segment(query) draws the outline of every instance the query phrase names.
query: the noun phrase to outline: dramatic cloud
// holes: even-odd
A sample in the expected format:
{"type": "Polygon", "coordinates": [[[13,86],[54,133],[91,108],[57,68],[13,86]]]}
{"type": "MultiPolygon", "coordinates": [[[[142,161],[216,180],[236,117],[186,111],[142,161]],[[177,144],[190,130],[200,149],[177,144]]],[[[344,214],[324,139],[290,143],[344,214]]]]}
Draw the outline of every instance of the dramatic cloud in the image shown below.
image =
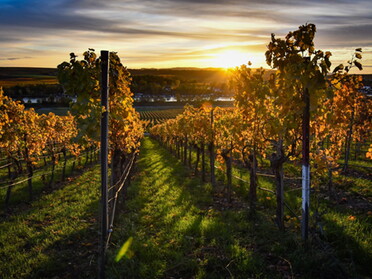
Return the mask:
{"type": "Polygon", "coordinates": [[[109,0],[105,1],[95,0],[0,0],[0,46],[2,50],[0,66],[39,66],[54,67],[68,57],[69,52],[81,53],[89,47],[118,51],[130,67],[211,66],[213,54],[233,49],[247,54],[247,60],[252,58],[260,66],[264,66],[264,51],[272,33],[281,36],[307,22],[315,23],[317,27],[316,48],[333,51],[334,64],[348,59],[356,47],[363,47],[364,53],[363,64],[366,72],[371,71],[372,59],[371,55],[372,45],[372,2],[363,0],[313,0],[309,1],[277,0],[213,0],[109,0]],[[11,60],[16,57],[24,58],[11,60]]]}
{"type": "Polygon", "coordinates": [[[18,60],[22,58],[11,57],[9,58],[0,58],[0,60],[11,61],[18,60]]]}

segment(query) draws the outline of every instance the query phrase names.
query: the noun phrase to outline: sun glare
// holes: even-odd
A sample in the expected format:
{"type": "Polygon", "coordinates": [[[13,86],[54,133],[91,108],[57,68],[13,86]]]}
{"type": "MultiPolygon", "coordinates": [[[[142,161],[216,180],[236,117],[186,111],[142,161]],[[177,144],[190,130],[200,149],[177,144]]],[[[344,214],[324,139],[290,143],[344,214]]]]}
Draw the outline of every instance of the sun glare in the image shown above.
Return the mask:
{"type": "Polygon", "coordinates": [[[220,53],[215,54],[214,61],[215,66],[218,67],[229,68],[239,66],[247,63],[249,59],[249,55],[247,53],[243,53],[238,51],[234,51],[233,50],[229,51],[225,51],[220,53]]]}

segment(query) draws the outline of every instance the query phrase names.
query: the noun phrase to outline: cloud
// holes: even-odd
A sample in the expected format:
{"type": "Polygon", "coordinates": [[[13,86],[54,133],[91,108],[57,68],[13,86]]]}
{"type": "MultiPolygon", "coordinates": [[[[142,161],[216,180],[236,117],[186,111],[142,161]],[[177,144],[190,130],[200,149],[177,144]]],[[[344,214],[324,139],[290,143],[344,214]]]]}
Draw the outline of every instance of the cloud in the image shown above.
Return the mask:
{"type": "Polygon", "coordinates": [[[22,58],[9,57],[11,58],[0,58],[0,60],[4,60],[11,61],[20,59],[22,58]]]}
{"type": "MultiPolygon", "coordinates": [[[[100,47],[124,52],[144,63],[170,59],[182,59],[182,55],[189,58],[202,57],[209,51],[219,51],[219,47],[239,47],[248,52],[263,52],[272,32],[281,37],[308,21],[317,24],[316,48],[325,49],[339,49],[361,47],[372,47],[372,14],[372,2],[365,0],[306,0],[299,1],[287,0],[148,0],[52,0],[2,0],[0,4],[0,48],[5,50],[2,55],[10,58],[28,56],[61,55],[73,50],[91,47],[96,48],[100,47]]],[[[4,58],[0,61],[13,61],[4,58]]]]}
{"type": "Polygon", "coordinates": [[[14,57],[0,58],[0,60],[7,61],[11,61],[25,59],[33,58],[28,56],[26,57],[14,57]]]}
{"type": "Polygon", "coordinates": [[[262,33],[285,32],[296,27],[305,21],[328,25],[338,26],[350,22],[371,20],[371,16],[369,12],[354,8],[359,13],[352,16],[341,15],[347,7],[350,13],[350,7],[358,7],[357,0],[352,4],[345,1],[302,1],[294,2],[290,0],[272,0],[250,1],[236,0],[228,1],[216,0],[212,1],[204,0],[168,0],[158,1],[148,0],[136,1],[132,0],[118,1],[79,0],[51,1],[42,0],[22,1],[7,1],[1,8],[0,26],[9,28],[20,27],[34,30],[33,34],[42,33],[46,30],[86,31],[127,35],[128,37],[155,36],[182,37],[193,39],[214,39],[223,36],[240,38],[242,34],[256,32],[262,33]],[[229,25],[240,26],[240,30],[229,28],[229,25]],[[311,8],[304,8],[304,2],[311,8]],[[220,33],[210,32],[212,28],[220,33]],[[310,13],[314,8],[316,13],[310,13]],[[311,6],[317,5],[318,9],[311,6]]]}
{"type": "MultiPolygon", "coordinates": [[[[365,47],[372,46],[372,23],[371,24],[353,25],[346,25],[333,28],[326,28],[318,32],[321,36],[322,45],[327,45],[333,47],[355,46],[356,47],[365,47]]],[[[370,21],[372,22],[372,17],[370,21]]]]}

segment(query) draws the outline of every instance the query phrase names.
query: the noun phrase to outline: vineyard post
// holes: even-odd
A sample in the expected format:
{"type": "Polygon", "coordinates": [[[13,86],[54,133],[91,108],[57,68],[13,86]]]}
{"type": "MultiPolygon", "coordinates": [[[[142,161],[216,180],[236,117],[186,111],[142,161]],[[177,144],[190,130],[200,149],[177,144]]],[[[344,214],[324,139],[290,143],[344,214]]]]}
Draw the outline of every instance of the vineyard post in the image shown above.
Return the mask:
{"type": "Polygon", "coordinates": [[[216,183],[215,178],[215,160],[214,155],[215,157],[214,150],[214,127],[213,129],[214,121],[214,108],[212,107],[210,114],[211,114],[211,118],[210,116],[211,122],[211,127],[212,139],[210,143],[210,165],[211,179],[211,183],[214,188],[216,183]]]}
{"type": "Polygon", "coordinates": [[[105,263],[106,241],[107,236],[108,232],[108,191],[107,187],[108,179],[108,115],[109,111],[108,100],[108,93],[109,89],[108,85],[109,79],[109,51],[101,51],[101,95],[102,114],[101,121],[101,207],[102,205],[101,212],[101,239],[99,271],[99,278],[105,278],[105,263]]]}
{"type": "Polygon", "coordinates": [[[202,182],[205,182],[205,145],[203,140],[201,147],[202,155],[202,182]]]}
{"type": "MultiPolygon", "coordinates": [[[[303,131],[302,140],[302,210],[301,231],[303,240],[307,240],[308,236],[309,211],[310,193],[310,173],[309,154],[310,138],[309,140],[310,128],[310,97],[309,93],[308,88],[305,88],[303,92],[303,100],[304,104],[302,120],[302,133],[303,131]]],[[[307,61],[305,59],[305,64],[307,61]]]]}

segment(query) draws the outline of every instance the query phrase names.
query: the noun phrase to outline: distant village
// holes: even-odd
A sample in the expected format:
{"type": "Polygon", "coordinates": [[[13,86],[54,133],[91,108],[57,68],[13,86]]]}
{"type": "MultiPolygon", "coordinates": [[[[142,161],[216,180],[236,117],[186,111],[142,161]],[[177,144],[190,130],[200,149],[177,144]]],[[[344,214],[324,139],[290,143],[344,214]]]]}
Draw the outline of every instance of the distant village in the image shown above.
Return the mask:
{"type": "MultiPolygon", "coordinates": [[[[174,103],[191,102],[204,101],[227,102],[231,102],[234,100],[230,92],[223,91],[219,88],[208,87],[207,90],[204,90],[204,94],[199,92],[199,94],[192,94],[190,89],[184,91],[188,94],[182,94],[179,90],[175,91],[165,86],[160,92],[149,94],[151,93],[134,93],[133,98],[135,103],[174,103]]],[[[42,90],[24,90],[22,87],[11,90],[6,90],[5,93],[13,98],[20,100],[26,104],[56,104],[67,105],[71,102],[77,102],[77,97],[70,96],[64,93],[62,88],[58,85],[54,85],[56,94],[52,94],[50,88],[47,93],[41,94],[37,92],[42,92],[42,90]]]]}
{"type": "MultiPolygon", "coordinates": [[[[134,93],[133,99],[135,103],[154,103],[163,102],[167,103],[188,102],[206,101],[225,102],[230,102],[234,101],[234,98],[230,96],[203,95],[183,95],[179,94],[175,95],[169,94],[154,95],[141,93],[134,93]]],[[[68,95],[64,94],[60,94],[52,96],[36,97],[30,96],[22,97],[21,101],[26,104],[68,104],[71,102],[75,103],[77,101],[77,97],[72,97],[68,95]]]]}
{"type": "MultiPolygon", "coordinates": [[[[205,101],[224,102],[231,102],[235,100],[232,96],[222,95],[218,92],[215,94],[191,95],[189,94],[163,94],[157,95],[141,93],[134,93],[133,99],[135,103],[173,103],[205,101]]],[[[75,103],[77,101],[77,97],[72,97],[68,95],[62,93],[60,94],[40,97],[34,96],[26,96],[21,98],[22,102],[26,104],[65,104],[67,105],[71,102],[75,103]]],[[[367,97],[372,98],[372,86],[364,86],[360,91],[364,93],[367,97]]]]}

